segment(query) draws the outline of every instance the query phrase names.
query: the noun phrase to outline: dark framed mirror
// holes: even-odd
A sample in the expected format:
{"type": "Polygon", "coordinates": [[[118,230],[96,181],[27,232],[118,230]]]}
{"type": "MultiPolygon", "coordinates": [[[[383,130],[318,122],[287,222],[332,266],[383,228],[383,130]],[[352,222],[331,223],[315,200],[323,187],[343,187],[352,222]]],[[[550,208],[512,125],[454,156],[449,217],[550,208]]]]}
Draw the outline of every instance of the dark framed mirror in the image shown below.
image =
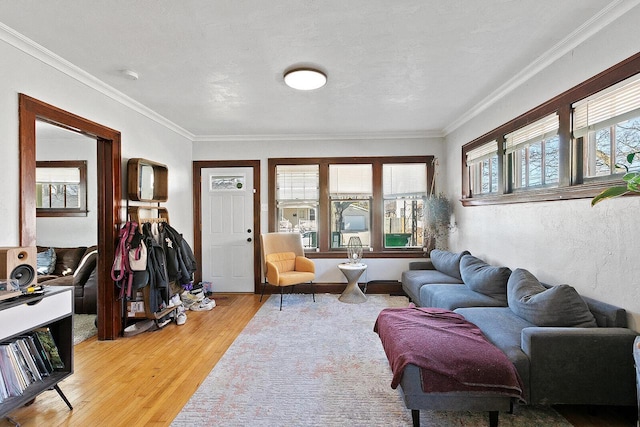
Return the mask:
{"type": "Polygon", "coordinates": [[[128,160],[127,173],[128,198],[133,201],[152,202],[164,202],[168,200],[168,169],[165,165],[145,159],[139,158],[133,158],[128,160]]]}

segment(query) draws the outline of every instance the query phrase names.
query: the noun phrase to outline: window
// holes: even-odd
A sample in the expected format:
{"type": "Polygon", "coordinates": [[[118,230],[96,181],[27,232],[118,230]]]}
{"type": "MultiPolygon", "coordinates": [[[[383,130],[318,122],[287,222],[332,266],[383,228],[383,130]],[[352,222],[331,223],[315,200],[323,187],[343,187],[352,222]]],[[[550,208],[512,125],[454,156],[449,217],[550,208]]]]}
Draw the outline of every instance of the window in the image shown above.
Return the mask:
{"type": "Polygon", "coordinates": [[[36,208],[37,216],[43,217],[48,216],[87,216],[87,200],[86,187],[87,166],[85,161],[37,161],[36,166],[36,208]]]}
{"type": "Polygon", "coordinates": [[[276,180],[278,231],[287,232],[298,232],[302,234],[304,248],[315,249],[317,245],[317,210],[319,202],[319,165],[277,165],[276,170],[276,180]]]}
{"type": "Polygon", "coordinates": [[[513,189],[553,185],[558,183],[559,175],[559,158],[558,133],[559,123],[557,114],[551,114],[506,136],[506,153],[513,167],[511,176],[513,189]]]}
{"type": "Polygon", "coordinates": [[[423,239],[424,235],[424,210],[424,203],[427,192],[427,169],[425,163],[407,163],[403,164],[383,164],[384,228],[384,248],[409,247],[422,247],[424,243],[423,239]]]}
{"type": "Polygon", "coordinates": [[[497,193],[498,189],[498,141],[492,140],[474,149],[470,150],[466,153],[466,163],[469,171],[470,187],[473,194],[479,195],[484,194],[497,193]]]}
{"type": "Polygon", "coordinates": [[[373,195],[372,164],[329,164],[329,186],[331,221],[331,248],[347,247],[350,237],[359,237],[364,248],[370,246],[371,199],[373,195]]]}
{"type": "MultiPolygon", "coordinates": [[[[582,138],[584,147],[584,174],[585,178],[604,176],[625,172],[625,168],[620,165],[628,164],[626,160],[627,154],[640,151],[640,74],[576,103],[572,106],[574,119],[573,134],[575,138],[582,138]]],[[[638,164],[629,165],[630,169],[638,169],[638,164]]]]}
{"type": "Polygon", "coordinates": [[[627,156],[640,150],[640,52],[595,76],[472,141],[462,146],[462,206],[587,198],[591,198],[612,185],[623,185],[622,174],[625,170],[640,171],[640,162],[629,164],[627,156]]]}
{"type": "Polygon", "coordinates": [[[269,159],[269,198],[270,202],[269,231],[301,232],[305,248],[327,254],[335,250],[336,256],[342,256],[351,237],[359,237],[368,253],[384,252],[393,254],[398,251],[422,251],[423,241],[423,207],[427,192],[427,184],[432,176],[431,156],[411,156],[405,157],[269,159]]]}

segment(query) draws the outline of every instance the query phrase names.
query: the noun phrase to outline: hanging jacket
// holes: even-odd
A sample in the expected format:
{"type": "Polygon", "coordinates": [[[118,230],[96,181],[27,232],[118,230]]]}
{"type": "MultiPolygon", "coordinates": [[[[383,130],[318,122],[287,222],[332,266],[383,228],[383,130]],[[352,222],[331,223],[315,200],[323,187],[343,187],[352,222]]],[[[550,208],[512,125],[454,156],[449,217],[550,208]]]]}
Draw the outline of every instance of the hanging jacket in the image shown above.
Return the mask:
{"type": "Polygon", "coordinates": [[[191,283],[193,274],[196,270],[196,261],[193,252],[188,244],[184,239],[182,235],[169,225],[165,223],[163,226],[164,236],[163,235],[165,252],[167,259],[167,268],[169,281],[177,281],[179,284],[184,285],[191,283]]]}

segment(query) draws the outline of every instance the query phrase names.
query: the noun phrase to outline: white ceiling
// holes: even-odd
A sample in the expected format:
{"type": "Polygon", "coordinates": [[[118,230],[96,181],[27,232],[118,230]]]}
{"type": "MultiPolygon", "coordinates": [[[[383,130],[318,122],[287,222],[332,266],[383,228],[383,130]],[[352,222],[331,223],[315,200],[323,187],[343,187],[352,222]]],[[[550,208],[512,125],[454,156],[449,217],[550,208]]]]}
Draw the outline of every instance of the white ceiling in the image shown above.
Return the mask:
{"type": "Polygon", "coordinates": [[[333,134],[446,134],[540,69],[640,2],[634,0],[247,0],[0,0],[0,22],[69,62],[151,110],[194,137],[333,134]],[[283,71],[295,64],[315,64],[328,74],[328,85],[316,91],[298,92],[283,85],[283,71]],[[135,81],[124,78],[119,71],[131,68],[141,76],[135,81]]]}

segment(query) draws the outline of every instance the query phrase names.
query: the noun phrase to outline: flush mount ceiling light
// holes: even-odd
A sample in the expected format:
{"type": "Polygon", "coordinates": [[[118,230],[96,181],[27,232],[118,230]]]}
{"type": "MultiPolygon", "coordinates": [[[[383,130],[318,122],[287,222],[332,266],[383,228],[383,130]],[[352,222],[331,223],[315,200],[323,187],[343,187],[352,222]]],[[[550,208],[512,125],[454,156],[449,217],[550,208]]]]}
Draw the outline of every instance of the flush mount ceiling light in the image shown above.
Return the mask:
{"type": "Polygon", "coordinates": [[[307,68],[295,68],[284,73],[284,82],[290,87],[299,90],[314,90],[320,88],[326,84],[327,80],[327,75],[317,69],[307,68]]]}

